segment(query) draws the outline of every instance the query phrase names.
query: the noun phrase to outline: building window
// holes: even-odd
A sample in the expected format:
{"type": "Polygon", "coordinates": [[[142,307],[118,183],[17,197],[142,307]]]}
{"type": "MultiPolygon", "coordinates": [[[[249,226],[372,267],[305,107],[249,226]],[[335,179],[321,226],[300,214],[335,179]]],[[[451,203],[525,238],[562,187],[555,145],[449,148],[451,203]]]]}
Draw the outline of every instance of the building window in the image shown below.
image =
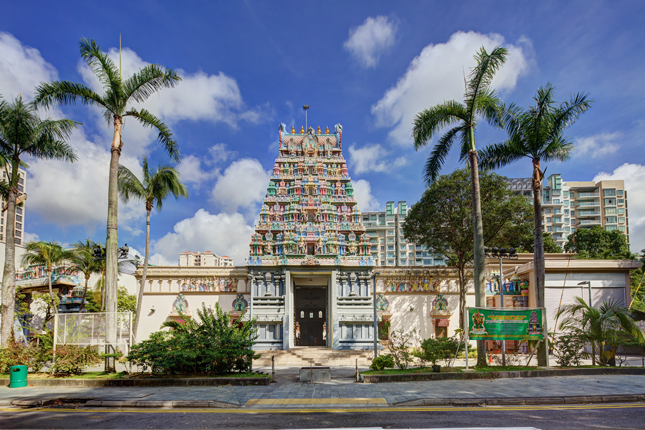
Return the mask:
{"type": "Polygon", "coordinates": [[[619,208],[618,207],[617,212],[620,215],[624,215],[625,213],[625,209],[623,208],[619,208]]]}
{"type": "Polygon", "coordinates": [[[616,223],[617,221],[617,217],[606,217],[606,223],[616,223]]]}
{"type": "Polygon", "coordinates": [[[393,251],[394,249],[394,245],[388,245],[388,251],[393,251]]]}
{"type": "Polygon", "coordinates": [[[318,318],[322,318],[321,319],[323,318],[323,313],[324,312],[320,311],[319,312],[318,318]]]}
{"type": "Polygon", "coordinates": [[[624,232],[626,231],[626,226],[622,226],[622,225],[618,227],[619,231],[624,232]]]}
{"type": "Polygon", "coordinates": [[[621,223],[625,223],[625,217],[618,217],[618,222],[621,223]]]}
{"type": "Polygon", "coordinates": [[[17,209],[16,207],[16,212],[17,214],[22,215],[23,213],[23,209],[18,207],[17,209]]]}
{"type": "Polygon", "coordinates": [[[612,206],[616,205],[616,199],[605,199],[605,206],[612,206]]]}
{"type": "Polygon", "coordinates": [[[609,231],[615,231],[617,230],[617,226],[615,225],[608,225],[607,227],[606,225],[606,230],[609,231]]]}
{"type": "Polygon", "coordinates": [[[570,213],[571,217],[574,217],[575,215],[575,210],[571,210],[570,213]]]}
{"type": "Polygon", "coordinates": [[[571,230],[572,235],[574,232],[575,234],[576,229],[572,227],[571,230]]]}
{"type": "Polygon", "coordinates": [[[22,229],[22,224],[20,223],[16,223],[16,229],[22,229]]]}
{"type": "Polygon", "coordinates": [[[551,214],[551,209],[549,208],[547,208],[546,211],[547,214],[551,214]]]}
{"type": "Polygon", "coordinates": [[[552,227],[551,226],[547,226],[547,231],[550,232],[552,231],[552,227]]]}
{"type": "Polygon", "coordinates": [[[617,190],[617,196],[622,197],[624,194],[624,190],[617,190]]]}
{"type": "Polygon", "coordinates": [[[620,205],[623,205],[625,201],[624,199],[617,199],[617,203],[620,205]]]}
{"type": "Polygon", "coordinates": [[[604,190],[604,196],[607,197],[612,197],[616,196],[616,190],[614,189],[608,189],[604,190]]]}
{"type": "Polygon", "coordinates": [[[423,259],[423,264],[426,265],[432,265],[432,259],[423,259]]]}
{"type": "Polygon", "coordinates": [[[547,223],[551,223],[552,222],[552,218],[551,217],[547,217],[546,220],[547,223]]]}
{"type": "Polygon", "coordinates": [[[617,208],[605,208],[605,215],[616,215],[617,210],[615,209],[617,208]]]}

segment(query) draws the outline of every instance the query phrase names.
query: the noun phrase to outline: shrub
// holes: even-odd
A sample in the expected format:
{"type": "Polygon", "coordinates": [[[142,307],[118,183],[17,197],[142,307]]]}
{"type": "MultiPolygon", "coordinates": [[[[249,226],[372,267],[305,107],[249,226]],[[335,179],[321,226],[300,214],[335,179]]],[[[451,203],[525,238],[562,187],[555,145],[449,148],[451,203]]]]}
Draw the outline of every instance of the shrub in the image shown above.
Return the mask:
{"type": "Polygon", "coordinates": [[[0,372],[4,373],[8,372],[11,366],[20,365],[27,365],[33,372],[37,372],[48,362],[52,360],[52,352],[53,338],[51,332],[35,336],[42,340],[38,344],[32,343],[25,345],[18,342],[9,342],[8,346],[0,348],[0,372]]]}
{"type": "Polygon", "coordinates": [[[579,366],[582,359],[589,355],[585,350],[585,347],[587,343],[584,334],[578,330],[572,329],[560,335],[552,341],[554,354],[558,365],[562,367],[579,366]]]}
{"type": "Polygon", "coordinates": [[[430,362],[435,366],[439,360],[444,360],[446,366],[450,366],[454,360],[459,345],[458,341],[452,338],[438,338],[434,339],[430,338],[423,341],[420,348],[416,348],[413,353],[420,361],[423,368],[426,362],[430,362]]]}
{"type": "Polygon", "coordinates": [[[102,361],[97,349],[95,346],[62,345],[63,346],[57,346],[55,359],[51,369],[53,373],[68,374],[81,374],[85,368],[94,365],[100,364],[102,361]]]}
{"type": "Polygon", "coordinates": [[[240,322],[241,318],[234,322],[230,319],[230,314],[224,312],[217,303],[214,311],[203,307],[197,310],[199,321],[182,314],[183,323],[175,321],[166,322],[161,326],[172,328],[169,332],[164,331],[153,333],[149,339],[133,346],[127,358],[132,364],[142,367],[144,371],[150,369],[156,373],[202,373],[223,374],[235,371],[243,372],[248,370],[253,359],[261,357],[252,350],[253,341],[257,338],[255,320],[240,322]]]}
{"type": "Polygon", "coordinates": [[[415,328],[411,331],[407,332],[401,330],[396,330],[390,333],[390,341],[389,348],[395,364],[399,369],[406,369],[413,360],[413,356],[410,350],[419,332],[415,328]]]}
{"type": "Polygon", "coordinates": [[[381,340],[388,340],[389,338],[389,333],[391,325],[391,321],[388,319],[383,319],[376,324],[378,324],[377,329],[378,327],[378,339],[381,340]]]}
{"type": "Polygon", "coordinates": [[[385,354],[374,358],[370,366],[370,370],[383,370],[386,368],[394,368],[395,364],[391,354],[385,354]]]}

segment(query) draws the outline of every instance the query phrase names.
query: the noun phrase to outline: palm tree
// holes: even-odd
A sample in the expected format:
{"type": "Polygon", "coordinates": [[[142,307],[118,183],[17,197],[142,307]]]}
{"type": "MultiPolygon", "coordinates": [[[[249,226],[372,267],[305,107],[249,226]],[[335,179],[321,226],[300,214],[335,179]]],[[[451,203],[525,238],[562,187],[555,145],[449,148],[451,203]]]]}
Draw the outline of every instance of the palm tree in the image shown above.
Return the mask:
{"type": "Polygon", "coordinates": [[[85,105],[97,107],[103,111],[103,115],[108,124],[113,124],[114,132],[111,147],[111,157],[109,171],[108,208],[106,250],[106,272],[107,310],[112,317],[108,320],[108,341],[114,345],[116,341],[116,325],[118,270],[118,188],[117,183],[119,160],[124,142],[121,135],[125,117],[131,117],[145,127],[156,129],[158,133],[157,139],[172,159],[179,162],[180,158],[178,144],[172,139],[172,133],[165,123],[144,108],[139,109],[132,107],[132,103],[142,103],[155,93],[164,88],[174,87],[181,79],[172,69],[166,69],[161,65],[151,64],[141,69],[128,78],[123,80],[119,69],[106,53],[102,52],[94,40],[80,39],[80,54],[104,88],[104,94],[100,95],[85,85],[67,81],[60,81],[49,83],[41,83],[37,89],[35,103],[39,106],[50,107],[55,105],[74,104],[78,101],[85,105]]]}
{"type": "MultiPolygon", "coordinates": [[[[471,174],[471,186],[474,226],[474,277],[476,300],[476,306],[485,307],[485,260],[480,195],[478,173],[478,158],[475,140],[475,130],[480,116],[493,125],[498,126],[498,110],[499,100],[497,95],[490,85],[496,72],[506,61],[507,50],[499,45],[490,54],[482,47],[475,57],[477,64],[472,70],[466,83],[464,104],[453,100],[444,102],[421,112],[416,116],[412,133],[416,151],[428,144],[434,135],[446,126],[455,126],[442,135],[434,146],[425,166],[425,180],[429,184],[435,181],[456,138],[459,137],[460,143],[461,160],[468,158],[471,174]]],[[[478,365],[486,366],[484,341],[478,341],[478,365]]]]}
{"type": "Polygon", "coordinates": [[[584,339],[591,345],[594,358],[602,365],[607,365],[609,360],[614,356],[621,339],[633,337],[637,342],[645,342],[645,336],[639,327],[635,324],[628,308],[611,299],[603,302],[600,307],[592,307],[580,297],[575,297],[575,302],[569,305],[561,306],[557,312],[557,317],[566,316],[559,326],[559,330],[574,331],[582,331],[584,339]]]}
{"type": "Polygon", "coordinates": [[[102,273],[103,269],[102,261],[94,258],[93,250],[97,244],[89,239],[84,240],[86,241],[79,241],[72,246],[72,255],[70,259],[70,265],[69,270],[75,272],[80,272],[84,274],[85,281],[83,297],[79,313],[82,313],[85,304],[85,300],[88,288],[88,283],[92,274],[98,273],[102,273]]]}
{"type": "Polygon", "coordinates": [[[53,120],[49,118],[44,120],[40,118],[34,106],[23,101],[22,97],[18,96],[12,103],[7,103],[0,100],[0,163],[6,170],[9,177],[6,186],[6,202],[5,261],[2,282],[2,324],[1,341],[4,346],[10,339],[14,316],[15,276],[15,228],[16,206],[27,197],[19,191],[19,168],[25,166],[22,157],[27,156],[43,159],[52,159],[73,162],[77,159],[74,149],[65,142],[79,123],[68,119],[53,120]]]}
{"type": "MultiPolygon", "coordinates": [[[[508,140],[486,147],[480,154],[482,169],[500,168],[526,157],[532,161],[532,184],[534,204],[534,259],[536,290],[536,306],[544,307],[544,295],[545,271],[542,214],[542,184],[545,172],[541,168],[541,161],[567,161],[570,157],[575,145],[564,134],[565,129],[574,123],[579,116],[588,110],[592,102],[587,95],[579,93],[566,102],[556,105],[555,99],[555,88],[550,84],[539,88],[535,97],[535,104],[525,111],[513,104],[501,107],[501,123],[509,135],[508,140]]],[[[546,366],[546,349],[541,348],[538,358],[539,365],[546,366]]]]}
{"type": "Polygon", "coordinates": [[[22,258],[21,264],[24,266],[34,265],[45,266],[48,277],[49,292],[52,300],[52,307],[53,305],[56,314],[57,310],[55,303],[55,298],[53,293],[51,276],[55,266],[59,266],[73,258],[73,253],[63,248],[58,242],[32,241],[25,244],[25,253],[22,258]]]}
{"type": "Polygon", "coordinates": [[[162,208],[164,199],[172,194],[176,199],[180,197],[188,198],[188,192],[185,186],[181,183],[180,174],[174,167],[167,165],[158,165],[154,172],[150,171],[146,157],[144,157],[142,165],[143,175],[143,181],[141,181],[125,166],[119,166],[118,179],[119,190],[124,201],[137,200],[145,203],[146,213],[146,236],[145,253],[142,277],[138,292],[137,309],[134,325],[134,334],[136,339],[140,319],[143,295],[147,272],[149,255],[150,235],[150,218],[153,207],[159,212],[162,208]]]}

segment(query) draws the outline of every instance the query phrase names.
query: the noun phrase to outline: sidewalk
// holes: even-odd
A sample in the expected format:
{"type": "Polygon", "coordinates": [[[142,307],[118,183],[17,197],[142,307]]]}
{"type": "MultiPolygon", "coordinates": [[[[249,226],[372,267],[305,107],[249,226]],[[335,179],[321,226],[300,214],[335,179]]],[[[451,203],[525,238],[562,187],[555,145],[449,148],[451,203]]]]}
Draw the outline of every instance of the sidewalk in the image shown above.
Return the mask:
{"type": "Polygon", "coordinates": [[[579,396],[602,396],[633,395],[623,401],[635,401],[634,395],[645,395],[645,375],[615,375],[477,380],[456,380],[367,384],[355,383],[352,378],[355,368],[332,368],[332,382],[307,384],[296,382],[294,370],[278,369],[277,383],[266,386],[167,387],[113,387],[91,388],[61,387],[32,387],[20,389],[0,388],[0,406],[20,405],[12,402],[19,400],[30,400],[22,406],[44,404],[39,402],[55,399],[77,399],[88,406],[137,407],[236,407],[265,409],[280,408],[311,408],[340,407],[355,408],[393,405],[397,404],[418,405],[441,404],[442,399],[462,399],[467,403],[469,399],[494,399],[531,403],[531,399],[547,397],[561,399],[550,403],[565,403],[564,397],[579,396]]]}

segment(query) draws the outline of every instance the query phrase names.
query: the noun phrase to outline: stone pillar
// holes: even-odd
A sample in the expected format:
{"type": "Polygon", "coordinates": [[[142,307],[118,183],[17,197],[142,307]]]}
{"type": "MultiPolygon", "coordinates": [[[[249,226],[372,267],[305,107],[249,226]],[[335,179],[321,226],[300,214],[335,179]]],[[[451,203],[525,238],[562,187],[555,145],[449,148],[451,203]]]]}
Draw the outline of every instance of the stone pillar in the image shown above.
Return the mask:
{"type": "Polygon", "coordinates": [[[337,297],[342,294],[342,288],[338,279],[338,270],[333,270],[331,276],[330,284],[331,296],[331,300],[329,306],[330,318],[330,322],[332,326],[332,330],[330,330],[331,338],[332,350],[338,350],[340,346],[340,340],[341,336],[340,332],[339,317],[337,309],[337,297]]]}

